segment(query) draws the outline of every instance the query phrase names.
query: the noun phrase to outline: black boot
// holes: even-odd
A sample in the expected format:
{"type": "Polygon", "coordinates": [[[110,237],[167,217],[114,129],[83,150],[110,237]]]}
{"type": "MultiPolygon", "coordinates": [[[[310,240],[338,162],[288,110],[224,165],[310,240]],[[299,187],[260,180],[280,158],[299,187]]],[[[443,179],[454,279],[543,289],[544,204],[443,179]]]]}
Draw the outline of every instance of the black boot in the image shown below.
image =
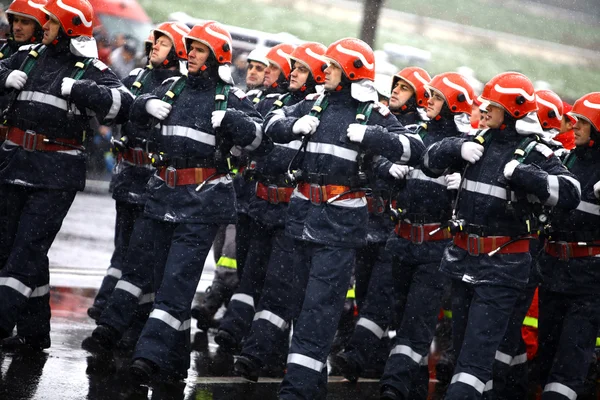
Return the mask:
{"type": "Polygon", "coordinates": [[[86,338],[82,342],[82,348],[87,351],[94,354],[100,354],[110,352],[115,349],[119,338],[118,331],[110,326],[106,325],[98,325],[93,331],[91,336],[86,338]]]}
{"type": "Polygon", "coordinates": [[[234,372],[238,375],[247,380],[251,382],[257,382],[259,377],[260,368],[259,364],[249,357],[245,356],[239,356],[234,364],[234,372]]]}
{"type": "Polygon", "coordinates": [[[396,389],[390,386],[386,385],[384,385],[381,389],[381,393],[380,400],[401,400],[402,398],[400,392],[396,389]]]}
{"type": "Polygon", "coordinates": [[[349,381],[353,383],[357,381],[360,375],[361,371],[361,367],[349,354],[344,352],[339,352],[341,353],[334,354],[330,356],[330,361],[333,367],[337,369],[341,375],[349,381]]]}
{"type": "Polygon", "coordinates": [[[234,337],[228,332],[224,330],[219,330],[215,336],[214,340],[218,344],[220,349],[224,352],[233,353],[239,351],[239,345],[234,337]]]}
{"type": "Polygon", "coordinates": [[[129,368],[129,373],[132,380],[135,385],[145,385],[149,384],[153,375],[158,371],[158,367],[152,362],[143,358],[135,359],[129,368]]]}
{"type": "Polygon", "coordinates": [[[16,335],[3,339],[0,343],[2,349],[6,351],[41,351],[50,347],[51,345],[51,341],[49,336],[35,337],[29,337],[16,335]]]}

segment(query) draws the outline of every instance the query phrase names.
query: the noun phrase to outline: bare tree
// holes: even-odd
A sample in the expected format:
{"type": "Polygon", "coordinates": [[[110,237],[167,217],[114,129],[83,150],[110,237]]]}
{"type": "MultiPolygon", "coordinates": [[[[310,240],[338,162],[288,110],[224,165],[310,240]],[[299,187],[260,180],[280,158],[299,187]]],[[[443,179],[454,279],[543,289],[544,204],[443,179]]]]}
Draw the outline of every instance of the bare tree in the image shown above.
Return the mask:
{"type": "Polygon", "coordinates": [[[372,47],[374,46],[376,35],[379,16],[385,0],[365,0],[365,3],[363,11],[363,20],[361,29],[360,34],[360,38],[372,47]]]}

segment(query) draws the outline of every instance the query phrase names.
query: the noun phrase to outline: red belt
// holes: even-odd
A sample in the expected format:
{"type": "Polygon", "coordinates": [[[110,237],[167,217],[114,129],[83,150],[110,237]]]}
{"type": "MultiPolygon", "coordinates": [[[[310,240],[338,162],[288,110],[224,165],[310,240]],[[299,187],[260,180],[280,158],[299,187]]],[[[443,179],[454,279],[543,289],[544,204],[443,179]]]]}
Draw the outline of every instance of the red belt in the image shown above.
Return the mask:
{"type": "Polygon", "coordinates": [[[25,131],[15,127],[9,127],[6,135],[6,139],[22,147],[27,151],[63,151],[74,150],[72,146],[77,147],[81,147],[80,141],[75,139],[70,139],[56,138],[50,139],[44,135],[31,131],[25,131]],[[67,146],[55,143],[49,143],[49,141],[56,142],[60,142],[71,146],[67,146]]]}
{"type": "Polygon", "coordinates": [[[256,196],[272,204],[289,203],[291,196],[293,192],[294,188],[290,187],[278,187],[274,185],[266,185],[258,181],[256,188],[256,196]]]}
{"type": "Polygon", "coordinates": [[[123,151],[119,152],[119,159],[124,160],[130,163],[138,166],[151,164],[151,160],[149,154],[140,148],[128,148],[123,151]]]}
{"type": "Polygon", "coordinates": [[[398,236],[408,240],[416,244],[420,244],[424,242],[445,240],[452,238],[452,235],[448,229],[444,228],[431,235],[429,233],[441,227],[441,223],[419,224],[410,224],[400,222],[396,224],[394,231],[398,236]]]}
{"type": "Polygon", "coordinates": [[[217,170],[214,168],[195,168],[177,169],[170,167],[162,167],[159,171],[159,175],[169,187],[188,185],[193,184],[200,184],[204,182],[220,178],[226,174],[217,174],[217,170]]]}
{"type": "Polygon", "coordinates": [[[591,242],[596,246],[587,246],[585,241],[582,246],[578,242],[546,241],[544,248],[546,253],[563,261],[567,261],[571,258],[589,257],[597,255],[600,255],[600,241],[591,242]]]}
{"type": "Polygon", "coordinates": [[[315,184],[303,183],[298,183],[298,191],[308,198],[312,203],[317,205],[325,203],[335,197],[335,201],[341,200],[362,198],[366,196],[364,191],[356,191],[350,192],[351,188],[347,186],[337,185],[328,185],[322,186],[315,184]]]}
{"type": "Polygon", "coordinates": [[[523,239],[507,245],[505,244],[514,239],[508,236],[496,236],[480,237],[476,235],[470,235],[463,232],[459,232],[454,237],[454,244],[463,249],[468,251],[470,255],[475,256],[486,253],[494,252],[501,246],[506,245],[496,252],[499,253],[506,254],[517,253],[524,253],[529,252],[529,240],[523,239]]]}

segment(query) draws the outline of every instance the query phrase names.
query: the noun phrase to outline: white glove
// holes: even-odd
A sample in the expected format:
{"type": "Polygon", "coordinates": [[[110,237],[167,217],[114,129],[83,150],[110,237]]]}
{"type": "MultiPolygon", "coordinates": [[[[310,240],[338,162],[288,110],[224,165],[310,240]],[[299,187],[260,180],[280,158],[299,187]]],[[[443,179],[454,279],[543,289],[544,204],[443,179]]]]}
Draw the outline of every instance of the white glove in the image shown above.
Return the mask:
{"type": "Polygon", "coordinates": [[[596,197],[596,198],[600,199],[600,181],[593,185],[594,194],[596,197]]]}
{"type": "Polygon", "coordinates": [[[294,124],[292,128],[292,132],[296,134],[303,135],[312,135],[316,130],[320,122],[318,118],[313,116],[308,115],[304,115],[304,116],[298,119],[294,124]]]}
{"type": "Polygon", "coordinates": [[[5,83],[5,88],[13,88],[19,90],[23,88],[28,78],[26,73],[22,71],[18,70],[13,70],[7,77],[5,83]]]}
{"type": "Polygon", "coordinates": [[[234,145],[230,150],[230,154],[234,156],[235,157],[240,157],[242,154],[242,149],[240,146],[236,145],[234,145]]]}
{"type": "Polygon", "coordinates": [[[476,163],[480,159],[483,154],[484,150],[483,146],[477,143],[468,141],[462,144],[461,149],[461,157],[465,160],[472,164],[476,163]]]}
{"type": "Polygon", "coordinates": [[[504,173],[505,178],[510,180],[511,179],[515,169],[520,164],[519,161],[515,160],[511,160],[505,165],[503,173],[504,173]]]}
{"type": "Polygon", "coordinates": [[[169,114],[171,110],[171,105],[161,100],[157,99],[151,99],[146,102],[145,108],[148,113],[154,117],[160,120],[164,120],[169,114]]]}
{"type": "Polygon", "coordinates": [[[458,190],[460,185],[461,177],[460,173],[456,172],[455,173],[449,174],[444,176],[446,182],[447,188],[447,190],[458,190]]]}
{"type": "Polygon", "coordinates": [[[62,79],[61,90],[61,94],[66,97],[70,95],[72,90],[72,88],[76,80],[66,77],[62,79]]]}
{"type": "Polygon", "coordinates": [[[360,124],[356,123],[351,123],[353,124],[350,124],[347,130],[347,137],[348,137],[350,141],[354,142],[361,143],[364,138],[367,126],[365,125],[360,124]]]}
{"type": "Polygon", "coordinates": [[[215,129],[220,127],[226,112],[225,110],[215,110],[217,111],[213,111],[211,119],[212,127],[215,129]]]}
{"type": "Polygon", "coordinates": [[[414,168],[406,165],[394,164],[390,167],[389,172],[389,174],[396,179],[402,179],[414,168]]]}

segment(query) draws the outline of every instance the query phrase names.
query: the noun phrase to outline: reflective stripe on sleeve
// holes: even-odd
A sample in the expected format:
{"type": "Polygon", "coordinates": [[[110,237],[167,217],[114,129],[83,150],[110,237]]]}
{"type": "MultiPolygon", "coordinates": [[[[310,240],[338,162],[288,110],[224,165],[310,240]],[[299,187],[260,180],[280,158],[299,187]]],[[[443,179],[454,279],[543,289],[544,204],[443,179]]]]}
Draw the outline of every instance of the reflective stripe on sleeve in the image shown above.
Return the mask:
{"type": "Polygon", "coordinates": [[[107,112],[106,118],[107,120],[111,120],[115,118],[117,115],[121,107],[121,93],[118,89],[114,88],[111,88],[110,91],[111,91],[112,103],[108,113],[107,112]]]}
{"type": "Polygon", "coordinates": [[[547,179],[548,185],[549,196],[546,202],[546,205],[554,206],[558,203],[559,195],[559,181],[557,176],[552,175],[548,175],[547,179]]]}
{"type": "Polygon", "coordinates": [[[401,157],[400,160],[401,163],[406,163],[410,160],[411,156],[411,148],[410,141],[405,135],[401,134],[398,136],[403,148],[403,152],[401,157]]]}

